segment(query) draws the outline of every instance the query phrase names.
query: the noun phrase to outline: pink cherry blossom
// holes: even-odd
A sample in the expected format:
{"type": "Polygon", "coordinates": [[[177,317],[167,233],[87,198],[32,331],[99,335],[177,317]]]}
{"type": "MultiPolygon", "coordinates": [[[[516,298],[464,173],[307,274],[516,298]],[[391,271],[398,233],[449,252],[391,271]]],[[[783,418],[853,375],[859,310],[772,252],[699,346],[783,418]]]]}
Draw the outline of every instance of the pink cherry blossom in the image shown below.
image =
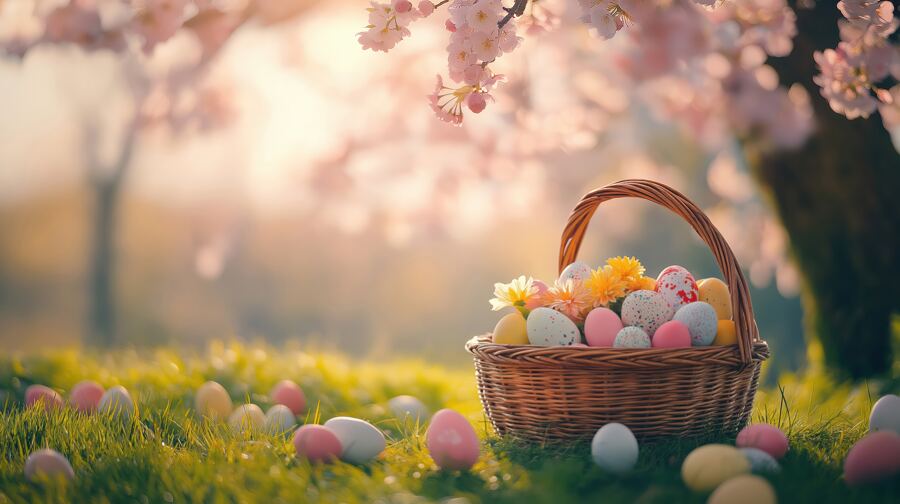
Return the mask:
{"type": "Polygon", "coordinates": [[[485,109],[486,105],[486,101],[483,93],[476,92],[469,94],[467,101],[467,105],[470,110],[474,113],[480,113],[485,109]]]}
{"type": "Polygon", "coordinates": [[[418,9],[422,16],[426,17],[432,14],[435,9],[435,5],[431,1],[427,0],[422,0],[418,5],[418,9]]]}

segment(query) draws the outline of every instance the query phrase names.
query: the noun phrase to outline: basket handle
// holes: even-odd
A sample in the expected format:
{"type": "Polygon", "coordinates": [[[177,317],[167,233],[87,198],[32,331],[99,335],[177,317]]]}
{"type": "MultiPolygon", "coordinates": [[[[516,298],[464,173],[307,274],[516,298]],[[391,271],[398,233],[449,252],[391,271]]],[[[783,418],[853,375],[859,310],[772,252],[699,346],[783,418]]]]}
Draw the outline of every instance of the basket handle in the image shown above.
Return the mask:
{"type": "Polygon", "coordinates": [[[562,235],[559,254],[559,272],[575,260],[591,218],[599,205],[604,201],[626,197],[635,197],[651,201],[668,209],[686,220],[711,250],[728,286],[731,298],[741,361],[748,366],[751,362],[752,343],[760,339],[753,312],[752,304],[745,278],[729,245],[700,208],[681,193],[663,183],[642,179],[627,179],[603,187],[587,193],[572,211],[562,235]]]}

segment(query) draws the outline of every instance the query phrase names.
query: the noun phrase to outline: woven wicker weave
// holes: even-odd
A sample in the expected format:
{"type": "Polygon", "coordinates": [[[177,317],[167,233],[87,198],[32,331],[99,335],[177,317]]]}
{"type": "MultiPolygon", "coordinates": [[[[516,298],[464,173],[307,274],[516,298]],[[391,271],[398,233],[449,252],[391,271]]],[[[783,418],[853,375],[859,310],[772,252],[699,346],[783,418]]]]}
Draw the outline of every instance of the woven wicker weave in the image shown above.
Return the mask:
{"type": "Polygon", "coordinates": [[[768,346],[759,336],[745,279],[729,246],[704,213],[681,193],[660,183],[648,180],[623,180],[588,193],[571,213],[562,236],[559,257],[559,271],[574,261],[594,211],[603,201],[625,197],[637,197],[659,204],[684,218],[711,249],[731,293],[738,345],[665,349],[629,349],[588,347],[551,347],[493,344],[489,334],[472,338],[465,347],[474,357],[479,394],[485,411],[497,433],[537,442],[588,439],[605,423],[616,422],[626,424],[641,441],[675,437],[692,437],[717,432],[733,434],[746,424],[752,407],[762,361],[768,357],[768,346]]]}

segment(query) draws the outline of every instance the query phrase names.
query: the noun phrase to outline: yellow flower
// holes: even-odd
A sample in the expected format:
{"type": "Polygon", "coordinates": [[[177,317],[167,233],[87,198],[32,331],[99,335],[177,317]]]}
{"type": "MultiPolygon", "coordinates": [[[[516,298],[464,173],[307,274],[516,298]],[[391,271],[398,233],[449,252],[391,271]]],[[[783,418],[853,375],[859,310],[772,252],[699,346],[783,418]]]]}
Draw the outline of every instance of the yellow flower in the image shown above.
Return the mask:
{"type": "Polygon", "coordinates": [[[517,307],[524,307],[526,303],[536,298],[539,294],[539,290],[532,277],[520,276],[507,284],[499,283],[495,283],[494,288],[494,298],[490,300],[494,312],[508,306],[517,307]]]}
{"type": "Polygon", "coordinates": [[[607,265],[612,268],[612,271],[628,283],[635,282],[640,279],[645,271],[645,269],[641,263],[634,257],[626,257],[619,256],[607,259],[607,265]]]}
{"type": "Polygon", "coordinates": [[[656,282],[654,278],[643,276],[634,281],[629,284],[629,291],[644,290],[655,290],[656,282]]]}
{"type": "Polygon", "coordinates": [[[543,296],[544,305],[566,315],[571,319],[576,322],[582,321],[587,312],[591,307],[591,299],[589,294],[583,283],[572,279],[568,279],[563,282],[557,281],[553,287],[549,288],[543,296]]]}
{"type": "Polygon", "coordinates": [[[605,306],[626,294],[629,284],[628,280],[624,278],[610,265],[607,265],[592,271],[590,278],[584,282],[594,307],[601,306],[605,306]]]}

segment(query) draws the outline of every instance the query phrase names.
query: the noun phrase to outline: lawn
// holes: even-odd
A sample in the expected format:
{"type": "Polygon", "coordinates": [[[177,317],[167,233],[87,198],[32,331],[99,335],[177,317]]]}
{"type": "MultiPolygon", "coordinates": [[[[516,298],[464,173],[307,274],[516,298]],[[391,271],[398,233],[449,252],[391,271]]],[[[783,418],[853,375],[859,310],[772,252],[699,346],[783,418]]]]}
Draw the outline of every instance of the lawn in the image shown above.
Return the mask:
{"type": "MultiPolygon", "coordinates": [[[[330,353],[304,351],[300,348],[214,344],[208,351],[190,354],[165,350],[123,351],[100,355],[70,351],[0,359],[0,402],[7,403],[0,416],[0,502],[128,502],[147,503],[192,502],[463,502],[703,502],[707,496],[691,493],[680,481],[679,470],[684,456],[703,441],[687,439],[654,446],[642,446],[638,467],[626,477],[611,477],[592,464],[587,443],[550,447],[522,444],[493,435],[478,403],[472,368],[450,369],[419,361],[363,363],[330,353]],[[310,405],[307,423],[342,414],[368,419],[388,434],[388,447],[380,459],[362,467],[341,463],[316,467],[294,458],[290,437],[233,433],[228,426],[199,419],[191,409],[193,391],[209,378],[223,384],[236,400],[248,398],[267,409],[266,391],[280,379],[291,378],[304,388],[310,405]],[[395,420],[385,408],[386,400],[398,394],[415,394],[434,411],[445,406],[466,414],[483,438],[482,457],[470,472],[442,472],[434,466],[424,446],[424,427],[395,420]],[[79,416],[68,409],[50,413],[20,408],[23,391],[30,383],[43,383],[65,391],[81,379],[94,379],[106,386],[122,383],[138,399],[139,421],[125,424],[103,416],[79,416]],[[67,455],[77,474],[71,484],[34,484],[25,480],[22,467],[30,451],[49,446],[67,455]]],[[[782,461],[782,473],[770,477],[781,502],[893,502],[900,493],[900,478],[876,485],[849,489],[841,478],[842,461],[850,446],[866,432],[868,412],[878,393],[875,383],[854,387],[836,384],[814,368],[802,376],[782,375],[778,384],[759,393],[753,420],[774,423],[790,434],[791,450],[782,461]]]]}

